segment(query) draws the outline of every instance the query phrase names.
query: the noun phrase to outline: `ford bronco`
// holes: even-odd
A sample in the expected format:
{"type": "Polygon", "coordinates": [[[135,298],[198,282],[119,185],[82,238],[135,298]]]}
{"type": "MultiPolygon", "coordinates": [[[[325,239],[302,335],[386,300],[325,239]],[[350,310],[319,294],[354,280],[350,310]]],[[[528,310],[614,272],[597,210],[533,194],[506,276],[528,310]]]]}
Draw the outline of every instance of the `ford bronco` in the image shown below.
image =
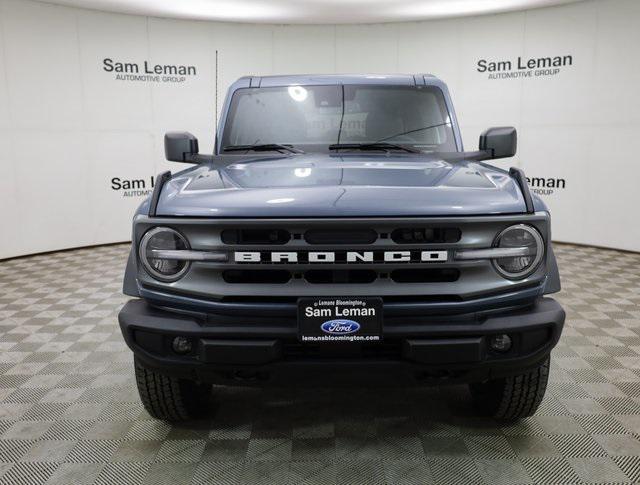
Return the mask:
{"type": "Polygon", "coordinates": [[[133,219],[133,242],[124,277],[124,293],[135,298],[126,303],[119,314],[120,330],[135,355],[135,372],[141,401],[152,416],[171,421],[189,419],[207,410],[213,384],[268,385],[331,384],[335,382],[417,384],[466,383],[480,412],[509,421],[533,414],[543,398],[549,374],[550,354],[562,331],[565,315],[559,303],[545,295],[560,291],[558,270],[551,243],[550,213],[541,199],[531,194],[521,169],[502,170],[484,161],[512,157],[516,150],[516,129],[509,127],[490,128],[481,134],[477,151],[465,152],[447,85],[431,75],[343,75],[244,77],[233,84],[224,103],[213,155],[200,154],[196,137],[183,131],[165,134],[166,159],[195,165],[181,172],[159,174],[152,195],[141,205],[133,219]]]}

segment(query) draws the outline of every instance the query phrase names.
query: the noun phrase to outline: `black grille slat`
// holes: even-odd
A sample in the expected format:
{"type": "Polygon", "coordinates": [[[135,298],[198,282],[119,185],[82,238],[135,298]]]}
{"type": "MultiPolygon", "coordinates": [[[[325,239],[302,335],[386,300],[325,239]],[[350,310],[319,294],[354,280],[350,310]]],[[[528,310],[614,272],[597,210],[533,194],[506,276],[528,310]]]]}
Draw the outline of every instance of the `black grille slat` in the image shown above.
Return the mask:
{"type": "Polygon", "coordinates": [[[319,269],[317,270],[310,270],[305,272],[304,276],[307,282],[314,284],[362,284],[371,283],[377,279],[378,275],[376,271],[372,270],[341,270],[319,269]]]}
{"type": "Polygon", "coordinates": [[[421,227],[407,227],[395,229],[391,233],[391,239],[398,244],[419,244],[421,243],[430,244],[455,243],[461,240],[461,229],[452,227],[445,228],[421,227]]]}
{"type": "MultiPolygon", "coordinates": [[[[458,295],[400,295],[395,296],[391,295],[386,295],[381,297],[385,304],[393,303],[398,304],[427,303],[456,303],[464,300],[458,295]]],[[[220,301],[227,303],[238,303],[277,304],[297,304],[298,296],[223,296],[220,301]]]]}
{"type": "Polygon", "coordinates": [[[221,236],[222,242],[226,244],[241,245],[241,244],[252,245],[281,245],[285,244],[291,240],[291,233],[283,229],[269,229],[232,229],[222,231],[221,236]]]}
{"type": "Polygon", "coordinates": [[[221,239],[224,244],[235,245],[285,245],[294,239],[303,239],[307,245],[329,246],[334,245],[340,246],[345,245],[364,246],[373,244],[380,240],[390,239],[394,244],[449,244],[459,242],[462,234],[460,229],[456,227],[402,227],[379,232],[371,228],[333,228],[316,228],[304,230],[302,234],[281,228],[254,228],[226,229],[221,232],[221,239]]]}
{"type": "Polygon", "coordinates": [[[418,269],[412,268],[393,270],[390,274],[390,278],[397,283],[435,283],[452,282],[457,281],[460,275],[460,271],[455,268],[440,268],[436,269],[422,268],[418,269]]]}
{"type": "Polygon", "coordinates": [[[325,229],[312,229],[305,231],[304,238],[308,244],[319,245],[325,245],[362,244],[372,244],[377,240],[378,236],[377,232],[372,229],[355,229],[333,228],[325,229]]]}
{"type": "Polygon", "coordinates": [[[289,282],[292,276],[289,271],[283,270],[227,270],[223,272],[223,278],[225,282],[232,284],[283,284],[289,282]]]}

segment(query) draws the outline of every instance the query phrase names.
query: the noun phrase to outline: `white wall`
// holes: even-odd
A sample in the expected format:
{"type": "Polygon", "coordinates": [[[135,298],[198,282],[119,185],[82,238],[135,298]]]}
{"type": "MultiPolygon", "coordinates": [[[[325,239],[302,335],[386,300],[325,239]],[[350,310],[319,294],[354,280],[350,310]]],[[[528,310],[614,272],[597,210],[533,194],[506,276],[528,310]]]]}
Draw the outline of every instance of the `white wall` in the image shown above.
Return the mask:
{"type": "Polygon", "coordinates": [[[202,150],[211,151],[214,125],[214,50],[219,50],[220,99],[229,84],[241,75],[317,72],[433,72],[450,85],[467,149],[475,149],[479,132],[492,125],[515,125],[519,133],[519,153],[515,160],[498,162],[500,166],[521,165],[530,177],[564,179],[564,186],[542,196],[554,212],[554,239],[640,251],[640,218],[637,213],[640,173],[636,139],[640,133],[640,2],[633,0],[595,0],[564,6],[498,15],[414,23],[347,26],[279,26],[212,23],[148,18],[61,7],[25,0],[0,0],[0,205],[3,217],[0,241],[0,258],[63,248],[128,240],[131,215],[143,197],[125,197],[125,190],[112,190],[112,178],[147,180],[167,167],[177,171],[185,167],[163,161],[162,136],[166,130],[187,129],[199,137],[202,150]],[[494,80],[477,70],[478,59],[496,61],[572,55],[572,63],[554,75],[494,80]],[[103,71],[103,58],[125,62],[194,65],[198,72],[181,83],[114,80],[115,74],[103,71]]]}

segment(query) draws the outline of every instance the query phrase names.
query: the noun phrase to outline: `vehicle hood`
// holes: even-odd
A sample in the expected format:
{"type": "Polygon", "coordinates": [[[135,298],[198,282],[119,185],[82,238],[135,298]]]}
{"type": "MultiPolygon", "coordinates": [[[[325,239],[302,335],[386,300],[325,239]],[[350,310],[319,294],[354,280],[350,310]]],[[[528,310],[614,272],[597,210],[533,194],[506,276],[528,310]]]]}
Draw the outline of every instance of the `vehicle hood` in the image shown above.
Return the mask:
{"type": "Polygon", "coordinates": [[[483,215],[525,212],[525,202],[517,183],[506,172],[483,163],[470,161],[448,162],[439,158],[434,154],[315,154],[272,156],[217,156],[212,163],[203,164],[174,175],[164,186],[158,200],[156,214],[163,216],[227,217],[318,217],[483,215]]]}

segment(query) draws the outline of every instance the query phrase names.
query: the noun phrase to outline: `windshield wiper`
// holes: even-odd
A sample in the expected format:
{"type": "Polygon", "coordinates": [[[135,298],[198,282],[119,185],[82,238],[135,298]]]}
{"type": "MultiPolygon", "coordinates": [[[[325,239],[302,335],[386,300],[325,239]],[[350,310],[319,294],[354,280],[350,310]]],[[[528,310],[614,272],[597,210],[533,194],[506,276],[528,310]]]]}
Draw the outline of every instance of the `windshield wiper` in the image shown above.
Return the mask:
{"type": "Polygon", "coordinates": [[[432,125],[422,127],[410,130],[385,137],[375,142],[378,143],[401,136],[418,132],[424,131],[430,129],[436,128],[442,126],[448,125],[451,123],[447,121],[448,122],[444,122],[432,125]]]}
{"type": "Polygon", "coordinates": [[[305,153],[304,151],[296,148],[290,145],[279,144],[275,143],[271,143],[267,144],[239,145],[233,145],[225,146],[223,149],[224,152],[237,151],[286,151],[293,153],[301,154],[305,153]]]}
{"type": "Polygon", "coordinates": [[[341,143],[329,145],[329,150],[351,149],[364,150],[385,150],[394,149],[401,150],[412,153],[422,153],[421,151],[405,145],[383,142],[375,142],[371,143],[341,143]]]}

